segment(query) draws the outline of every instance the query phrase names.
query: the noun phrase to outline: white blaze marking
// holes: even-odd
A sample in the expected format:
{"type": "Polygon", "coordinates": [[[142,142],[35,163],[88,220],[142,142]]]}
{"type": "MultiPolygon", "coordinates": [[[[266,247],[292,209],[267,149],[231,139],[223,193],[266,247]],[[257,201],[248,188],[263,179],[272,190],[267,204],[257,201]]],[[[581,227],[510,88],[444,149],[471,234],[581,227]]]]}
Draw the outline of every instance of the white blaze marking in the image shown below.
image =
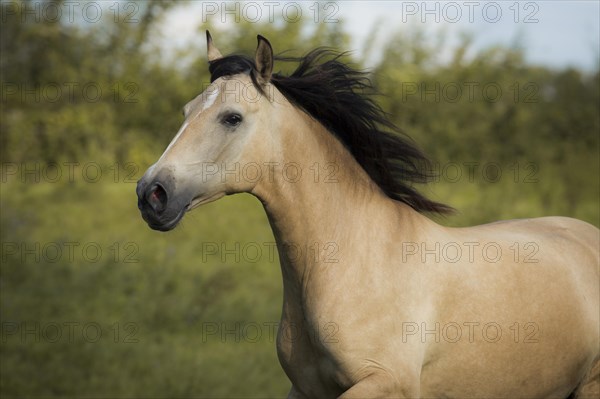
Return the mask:
{"type": "Polygon", "coordinates": [[[183,132],[187,127],[189,123],[186,120],[181,127],[176,135],[170,143],[159,160],[160,161],[169,150],[176,142],[179,138],[183,132]]]}
{"type": "Polygon", "coordinates": [[[216,90],[215,90],[209,94],[204,104],[201,112],[206,110],[213,105],[219,93],[219,89],[217,86],[216,90]]]}
{"type": "Polygon", "coordinates": [[[202,109],[197,112],[192,118],[188,118],[183,124],[179,130],[162,155],[156,163],[160,162],[160,161],[174,144],[175,144],[185,130],[192,121],[196,119],[199,115],[213,105],[217,98],[219,93],[219,89],[218,87],[209,94],[204,102],[202,109]]]}

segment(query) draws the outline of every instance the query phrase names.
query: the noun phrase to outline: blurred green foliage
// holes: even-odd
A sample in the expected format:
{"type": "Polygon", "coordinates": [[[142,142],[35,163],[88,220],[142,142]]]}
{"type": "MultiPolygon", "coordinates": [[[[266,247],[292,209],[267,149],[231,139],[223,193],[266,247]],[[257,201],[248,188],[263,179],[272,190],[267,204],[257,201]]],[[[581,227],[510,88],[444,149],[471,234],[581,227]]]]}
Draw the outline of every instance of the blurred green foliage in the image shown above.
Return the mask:
{"type": "MultiPolygon", "coordinates": [[[[151,37],[172,2],[139,2],[138,23],[104,21],[94,24],[23,20],[19,13],[3,20],[0,30],[2,104],[0,123],[2,267],[0,273],[2,337],[0,363],[0,391],[2,396],[87,397],[281,397],[290,386],[279,366],[270,329],[280,319],[281,280],[277,258],[268,254],[274,239],[259,203],[246,194],[227,198],[194,211],[172,233],[162,234],[149,230],[136,209],[135,181],[158,157],[180,125],[182,106],[200,92],[209,79],[204,51],[179,54],[189,64],[165,63],[151,37]],[[231,249],[259,246],[260,258],[231,255],[231,249]],[[55,162],[62,166],[62,177],[55,182],[43,175],[55,162]],[[82,178],[87,164],[102,166],[97,179],[82,178]],[[82,250],[85,246],[102,249],[99,258],[82,250]],[[53,324],[61,326],[62,336],[53,343],[53,324]],[[217,253],[207,252],[206,243],[218,244],[217,253]],[[95,325],[101,327],[101,337],[94,342],[95,325]],[[67,163],[72,163],[73,178],[68,177],[67,163]],[[102,96],[95,95],[94,87],[101,87],[102,96]],[[75,243],[72,259],[67,251],[75,243]]],[[[468,225],[502,219],[560,214],[580,218],[598,226],[600,99],[599,74],[570,69],[557,70],[525,63],[522,49],[492,48],[466,58],[472,40],[467,35],[448,60],[442,58],[443,36],[433,45],[419,32],[400,32],[386,43],[382,58],[374,63],[373,78],[383,95],[377,100],[396,122],[439,163],[440,181],[423,190],[458,209],[459,213],[440,222],[451,225],[468,225]]],[[[256,32],[270,39],[276,52],[292,49],[297,56],[321,44],[345,50],[351,41],[342,24],[323,24],[313,29],[302,24],[254,24],[242,22],[224,32],[209,23],[199,27],[199,41],[204,41],[203,29],[210,28],[222,52],[253,52],[256,32]]],[[[352,58],[357,67],[374,62],[367,51],[352,58]]],[[[25,1],[20,10],[33,5],[25,1]]]]}

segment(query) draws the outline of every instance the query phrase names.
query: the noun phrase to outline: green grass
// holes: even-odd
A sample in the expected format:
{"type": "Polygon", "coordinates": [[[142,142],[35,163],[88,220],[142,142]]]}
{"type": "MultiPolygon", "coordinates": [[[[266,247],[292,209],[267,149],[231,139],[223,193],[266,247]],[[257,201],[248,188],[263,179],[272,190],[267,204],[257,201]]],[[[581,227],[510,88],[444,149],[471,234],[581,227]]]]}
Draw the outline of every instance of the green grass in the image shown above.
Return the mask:
{"type": "Polygon", "coordinates": [[[1,275],[2,355],[0,359],[2,396],[105,397],[280,397],[286,394],[289,384],[277,360],[274,340],[268,336],[269,324],[279,320],[282,295],[278,262],[265,254],[255,261],[255,252],[236,261],[234,254],[201,254],[207,243],[216,243],[230,249],[255,242],[264,248],[274,240],[259,201],[244,195],[230,197],[204,207],[187,216],[181,227],[166,234],[151,231],[139,216],[133,184],[29,184],[9,183],[2,186],[2,227],[3,257],[1,275]],[[39,242],[39,260],[32,254],[13,254],[8,242],[33,248],[39,242]],[[65,251],[57,261],[55,253],[47,252],[55,245],[74,248],[72,259],[65,251]],[[85,255],[81,249],[85,246],[102,249],[102,255],[94,263],[95,252],[85,255]],[[56,339],[56,324],[62,331],[62,337],[56,339]],[[256,337],[258,325],[263,336],[256,337]],[[96,339],[99,325],[102,337],[96,339]]]}
{"type": "MultiPolygon", "coordinates": [[[[1,370],[0,389],[4,397],[284,397],[290,385],[278,363],[274,339],[269,333],[279,319],[282,299],[281,277],[277,258],[269,258],[268,249],[273,237],[260,203],[249,195],[228,197],[189,213],[179,228],[166,234],[149,230],[137,211],[134,184],[96,183],[24,184],[14,181],[2,185],[2,267],[0,271],[2,339],[0,362],[1,370]],[[256,253],[251,252],[237,260],[233,254],[206,252],[207,244],[233,250],[236,245],[262,248],[262,255],[255,262],[256,253]],[[14,245],[32,247],[37,241],[39,260],[32,254],[14,253],[14,245]],[[76,243],[72,258],[65,252],[56,260],[52,248],[65,248],[76,243]],[[90,249],[101,247],[102,255],[94,262],[95,252],[84,254],[82,250],[86,244],[90,249]],[[60,327],[62,335],[56,336],[56,326],[60,327]]],[[[432,188],[433,196],[457,207],[460,214],[444,220],[444,224],[467,225],[508,218],[562,214],[578,217],[598,225],[597,197],[583,198],[574,208],[561,199],[561,191],[551,185],[551,179],[542,179],[536,184],[517,184],[507,179],[497,184],[439,183],[432,188]]]]}

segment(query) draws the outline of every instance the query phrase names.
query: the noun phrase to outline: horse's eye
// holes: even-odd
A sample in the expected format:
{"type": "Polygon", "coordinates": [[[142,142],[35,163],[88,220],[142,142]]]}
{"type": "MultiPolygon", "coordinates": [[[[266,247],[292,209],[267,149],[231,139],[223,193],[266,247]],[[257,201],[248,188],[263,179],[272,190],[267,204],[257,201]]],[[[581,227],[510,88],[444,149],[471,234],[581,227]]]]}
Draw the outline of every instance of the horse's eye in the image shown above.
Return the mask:
{"type": "Polygon", "coordinates": [[[239,125],[242,121],[242,119],[241,115],[234,113],[230,114],[228,114],[223,117],[222,122],[226,125],[231,127],[235,127],[239,125]]]}

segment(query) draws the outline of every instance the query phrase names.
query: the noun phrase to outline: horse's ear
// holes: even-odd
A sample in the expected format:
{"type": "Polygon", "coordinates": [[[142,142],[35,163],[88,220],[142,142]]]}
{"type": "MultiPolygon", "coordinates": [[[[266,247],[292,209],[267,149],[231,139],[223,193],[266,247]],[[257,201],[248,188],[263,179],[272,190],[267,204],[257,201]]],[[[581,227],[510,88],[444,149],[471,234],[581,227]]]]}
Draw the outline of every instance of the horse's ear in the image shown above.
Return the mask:
{"type": "Polygon", "coordinates": [[[223,57],[219,50],[214,46],[212,38],[209,31],[207,30],[206,29],[207,47],[208,62],[214,61],[223,57]]]}
{"type": "Polygon", "coordinates": [[[256,50],[255,59],[256,66],[261,83],[266,83],[270,81],[271,76],[273,68],[273,51],[271,45],[267,39],[260,35],[257,36],[258,41],[258,45],[256,50]]]}

